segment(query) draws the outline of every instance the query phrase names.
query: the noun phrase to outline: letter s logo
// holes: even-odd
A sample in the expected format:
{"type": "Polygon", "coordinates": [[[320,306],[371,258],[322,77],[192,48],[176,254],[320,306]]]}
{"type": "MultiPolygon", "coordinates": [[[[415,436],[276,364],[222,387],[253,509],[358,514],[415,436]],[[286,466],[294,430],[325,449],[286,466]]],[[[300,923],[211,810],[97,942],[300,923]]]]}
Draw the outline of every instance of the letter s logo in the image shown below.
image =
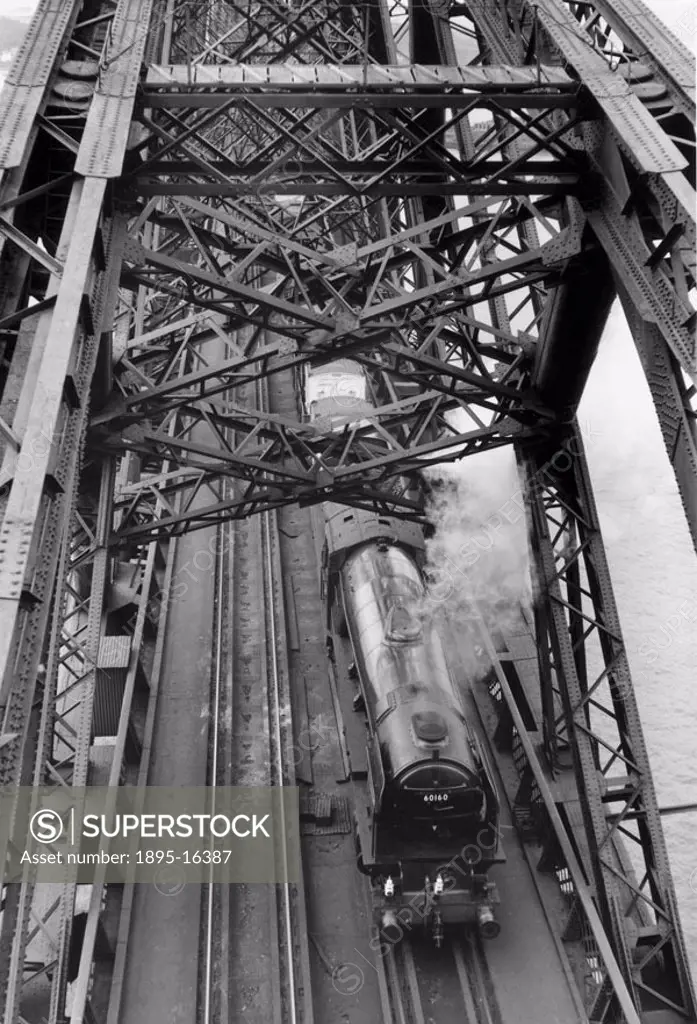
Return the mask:
{"type": "Polygon", "coordinates": [[[45,809],[35,812],[30,821],[30,830],[31,834],[36,841],[43,844],[47,844],[55,842],[61,835],[63,831],[63,823],[61,818],[57,811],[45,809]]]}
{"type": "Polygon", "coordinates": [[[332,983],[333,987],[339,994],[352,996],[356,994],[362,989],[364,982],[364,974],[361,968],[357,965],[351,962],[347,962],[335,967],[332,973],[332,983]]]}

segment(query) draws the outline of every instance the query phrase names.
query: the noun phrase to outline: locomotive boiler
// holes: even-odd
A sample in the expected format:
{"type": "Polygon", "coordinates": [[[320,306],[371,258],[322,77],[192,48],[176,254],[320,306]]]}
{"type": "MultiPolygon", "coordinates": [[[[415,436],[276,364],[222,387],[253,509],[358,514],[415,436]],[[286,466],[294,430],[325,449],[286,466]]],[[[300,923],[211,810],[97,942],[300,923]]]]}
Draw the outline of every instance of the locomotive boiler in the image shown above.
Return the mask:
{"type": "MultiPolygon", "coordinates": [[[[353,654],[352,672],[357,687],[353,707],[367,718],[367,801],[357,801],[355,815],[358,867],[371,878],[375,921],[386,937],[423,925],[440,946],[446,925],[476,924],[484,937],[494,938],[500,930],[494,914],[499,894],[487,874],[492,865],[505,859],[499,840],[499,804],[490,766],[478,738],[468,723],[458,685],[452,677],[440,633],[424,613],[424,537],[419,525],[364,510],[326,503],[322,507],[324,542],[322,553],[322,587],[328,627],[349,638],[353,654]]],[[[309,420],[337,431],[360,423],[366,435],[372,403],[363,369],[349,359],[306,370],[304,393],[309,420]]]]}

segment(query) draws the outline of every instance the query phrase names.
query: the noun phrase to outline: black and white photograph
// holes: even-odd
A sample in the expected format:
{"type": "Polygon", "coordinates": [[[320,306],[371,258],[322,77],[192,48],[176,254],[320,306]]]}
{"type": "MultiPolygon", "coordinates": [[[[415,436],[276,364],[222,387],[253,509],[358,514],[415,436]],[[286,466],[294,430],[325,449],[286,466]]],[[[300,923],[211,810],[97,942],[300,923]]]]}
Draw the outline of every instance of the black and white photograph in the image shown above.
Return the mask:
{"type": "Polygon", "coordinates": [[[697,1024],[697,492],[696,7],[693,0],[0,0],[0,1024],[697,1024]]]}

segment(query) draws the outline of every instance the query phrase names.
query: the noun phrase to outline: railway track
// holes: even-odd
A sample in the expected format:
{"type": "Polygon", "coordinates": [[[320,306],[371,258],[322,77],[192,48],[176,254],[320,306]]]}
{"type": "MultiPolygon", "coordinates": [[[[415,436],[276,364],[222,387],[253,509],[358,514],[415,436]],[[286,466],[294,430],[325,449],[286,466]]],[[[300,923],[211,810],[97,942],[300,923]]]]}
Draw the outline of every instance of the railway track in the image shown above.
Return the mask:
{"type": "Polygon", "coordinates": [[[461,938],[451,941],[450,946],[464,999],[467,1004],[467,1015],[464,1020],[471,1020],[473,1024],[504,1024],[487,966],[481,938],[475,932],[465,938],[461,938]]]}
{"type": "MultiPolygon", "coordinates": [[[[372,965],[377,972],[381,1024],[505,1024],[485,954],[485,945],[476,929],[462,926],[460,930],[447,930],[443,946],[439,949],[426,934],[405,927],[399,941],[389,942],[382,937],[378,944],[375,935],[371,941],[372,965]]],[[[337,669],[342,686],[349,685],[347,671],[352,655],[349,641],[335,636],[334,650],[338,656],[337,669]]],[[[363,892],[368,919],[372,918],[372,895],[367,880],[363,892]]],[[[366,799],[357,794],[353,799],[366,799]]],[[[361,962],[360,969],[364,974],[364,966],[361,962]]],[[[367,958],[357,951],[359,957],[367,958]]]]}
{"type": "MultiPolygon", "coordinates": [[[[281,633],[285,632],[283,620],[284,611],[280,575],[278,531],[275,513],[262,513],[261,528],[265,595],[268,725],[270,784],[274,786],[293,785],[294,769],[289,753],[292,748],[292,728],[287,671],[282,663],[285,645],[281,643],[281,633]]],[[[304,908],[303,898],[295,886],[285,883],[269,887],[269,900],[272,906],[273,922],[278,953],[276,959],[277,977],[281,983],[276,997],[280,1003],[278,1018],[280,1024],[303,1024],[305,1019],[300,996],[302,986],[297,976],[298,962],[301,952],[298,944],[304,941],[305,933],[300,931],[304,908]]],[[[288,868],[288,850],[284,838],[287,833],[286,823],[282,819],[276,833],[281,835],[279,858],[284,871],[288,868]]]]}
{"type": "MultiPolygon", "coordinates": [[[[211,686],[208,785],[211,791],[211,815],[216,812],[216,791],[219,786],[228,784],[228,772],[225,761],[224,712],[230,701],[229,678],[226,669],[226,615],[229,609],[227,578],[230,571],[230,526],[221,526],[218,531],[216,559],[216,599],[214,635],[215,639],[214,666],[211,686]]],[[[211,863],[208,881],[205,886],[203,897],[203,935],[200,986],[200,1019],[203,1024],[211,1024],[222,1019],[223,1000],[216,998],[217,993],[223,994],[218,966],[222,950],[226,948],[226,933],[228,925],[224,896],[213,880],[214,868],[211,863]]]]}
{"type": "MultiPolygon", "coordinates": [[[[215,666],[210,697],[209,785],[250,787],[294,785],[292,722],[286,650],[280,547],[275,513],[266,513],[225,526],[219,533],[217,565],[215,666]]],[[[310,989],[308,982],[304,891],[302,884],[215,884],[211,876],[203,903],[198,1022],[207,1024],[312,1024],[310,989]]],[[[285,822],[281,819],[274,833],[280,837],[276,863],[285,871],[289,862],[285,822]]]]}
{"type": "Polygon", "coordinates": [[[440,950],[422,941],[405,938],[391,947],[382,960],[383,983],[381,987],[384,1024],[466,1024],[503,1024],[500,1012],[489,976],[481,941],[478,936],[468,934],[460,938],[451,937],[440,950]]]}

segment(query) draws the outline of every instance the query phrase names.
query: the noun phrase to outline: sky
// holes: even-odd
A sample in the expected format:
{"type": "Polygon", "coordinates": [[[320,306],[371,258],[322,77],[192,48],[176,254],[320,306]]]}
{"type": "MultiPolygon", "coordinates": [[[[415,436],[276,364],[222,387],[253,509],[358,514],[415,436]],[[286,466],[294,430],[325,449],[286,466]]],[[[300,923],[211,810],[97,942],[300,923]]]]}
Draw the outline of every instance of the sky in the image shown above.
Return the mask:
{"type": "Polygon", "coordinates": [[[697,52],[696,34],[697,30],[697,6],[693,0],[646,0],[647,5],[686,46],[697,52]]]}
{"type": "Polygon", "coordinates": [[[37,4],[29,2],[22,3],[17,0],[0,0],[0,15],[4,15],[10,17],[22,18],[32,13],[37,4]]]}

